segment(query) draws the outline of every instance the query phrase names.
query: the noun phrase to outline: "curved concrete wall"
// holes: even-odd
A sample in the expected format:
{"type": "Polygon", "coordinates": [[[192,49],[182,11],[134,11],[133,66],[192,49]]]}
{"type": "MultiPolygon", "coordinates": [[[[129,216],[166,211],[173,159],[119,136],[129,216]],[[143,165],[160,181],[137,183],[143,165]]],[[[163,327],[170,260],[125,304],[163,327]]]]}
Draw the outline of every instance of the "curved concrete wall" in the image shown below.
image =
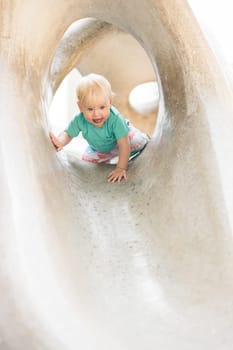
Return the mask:
{"type": "Polygon", "coordinates": [[[217,60],[207,45],[185,0],[170,0],[135,2],[97,0],[37,1],[2,0],[0,16],[0,57],[1,73],[0,84],[1,146],[0,150],[1,222],[1,250],[0,287],[1,295],[0,342],[3,350],[40,349],[57,350],[78,349],[175,349],[232,349],[232,257],[232,147],[232,95],[217,60]],[[89,17],[112,24],[135,37],[148,54],[160,83],[161,95],[158,120],[152,141],[143,154],[130,165],[127,182],[116,185],[107,183],[106,178],[109,168],[83,163],[62,153],[56,154],[48,139],[47,110],[58,78],[51,76],[50,66],[59,43],[67,28],[76,20],[89,17]]]}

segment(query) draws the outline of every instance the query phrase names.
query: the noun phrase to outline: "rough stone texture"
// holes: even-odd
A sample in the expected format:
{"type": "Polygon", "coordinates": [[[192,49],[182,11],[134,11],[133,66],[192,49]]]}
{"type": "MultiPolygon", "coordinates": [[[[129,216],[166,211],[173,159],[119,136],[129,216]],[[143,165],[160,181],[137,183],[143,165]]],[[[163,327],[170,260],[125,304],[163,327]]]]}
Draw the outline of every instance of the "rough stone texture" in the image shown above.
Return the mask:
{"type": "MultiPolygon", "coordinates": [[[[1,0],[0,5],[0,133],[0,188],[1,194],[0,217],[1,222],[0,289],[0,348],[4,350],[77,350],[151,350],[158,349],[201,350],[212,349],[231,350],[233,341],[233,275],[232,228],[233,188],[232,95],[219,63],[209,48],[185,0],[110,1],[106,0],[30,0],[1,0]],[[158,120],[152,141],[141,156],[130,165],[127,182],[115,185],[106,182],[109,167],[86,164],[64,154],[56,154],[48,138],[47,110],[54,91],[54,78],[50,69],[56,49],[63,35],[73,21],[89,17],[111,24],[135,37],[146,51],[151,60],[160,84],[161,94],[158,120]]],[[[64,69],[71,69],[68,63],[64,69]]]]}

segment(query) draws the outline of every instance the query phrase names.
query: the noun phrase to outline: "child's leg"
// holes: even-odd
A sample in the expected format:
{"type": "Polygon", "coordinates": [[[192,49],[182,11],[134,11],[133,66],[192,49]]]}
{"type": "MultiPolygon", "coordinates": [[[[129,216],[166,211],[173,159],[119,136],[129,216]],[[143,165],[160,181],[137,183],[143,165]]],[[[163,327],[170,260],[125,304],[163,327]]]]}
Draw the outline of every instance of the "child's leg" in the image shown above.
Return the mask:
{"type": "Polygon", "coordinates": [[[93,150],[89,145],[82,156],[82,160],[83,160],[94,163],[105,163],[107,162],[116,156],[118,153],[117,147],[116,147],[108,153],[103,153],[93,150]]]}
{"type": "MultiPolygon", "coordinates": [[[[119,155],[118,147],[117,146],[109,152],[107,153],[103,153],[93,150],[89,145],[82,156],[82,160],[83,160],[94,163],[108,163],[110,160],[119,155]]],[[[130,130],[128,136],[129,137],[131,154],[132,155],[141,150],[145,147],[149,140],[149,137],[136,128],[128,121],[129,128],[130,130]]]]}
{"type": "Polygon", "coordinates": [[[145,134],[136,128],[129,122],[129,126],[130,130],[128,135],[129,137],[131,152],[131,154],[133,154],[138,151],[142,150],[148,142],[149,141],[149,137],[145,134]]]}

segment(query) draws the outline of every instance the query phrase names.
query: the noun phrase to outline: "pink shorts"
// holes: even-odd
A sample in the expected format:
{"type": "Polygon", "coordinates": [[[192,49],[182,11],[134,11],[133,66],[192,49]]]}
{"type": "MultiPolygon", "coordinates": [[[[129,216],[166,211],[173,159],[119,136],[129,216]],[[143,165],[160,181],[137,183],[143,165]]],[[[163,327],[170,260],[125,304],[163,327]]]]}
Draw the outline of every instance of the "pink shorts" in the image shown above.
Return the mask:
{"type": "MultiPolygon", "coordinates": [[[[83,160],[94,163],[107,163],[112,159],[118,156],[118,146],[114,147],[110,152],[106,153],[103,153],[93,150],[89,145],[82,156],[82,160],[83,160]]],[[[142,150],[148,142],[149,138],[148,136],[140,131],[131,124],[129,122],[129,130],[130,128],[128,135],[130,143],[131,155],[132,155],[138,151],[142,150]]]]}

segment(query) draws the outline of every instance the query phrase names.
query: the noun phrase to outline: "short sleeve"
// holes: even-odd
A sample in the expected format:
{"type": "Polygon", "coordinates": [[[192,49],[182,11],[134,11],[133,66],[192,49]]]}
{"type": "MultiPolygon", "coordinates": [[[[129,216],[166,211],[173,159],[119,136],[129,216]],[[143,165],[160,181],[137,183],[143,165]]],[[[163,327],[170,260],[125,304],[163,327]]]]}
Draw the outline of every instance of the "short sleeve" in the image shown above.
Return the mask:
{"type": "Polygon", "coordinates": [[[118,140],[126,136],[129,132],[129,128],[127,124],[127,120],[126,120],[119,114],[118,114],[114,124],[114,134],[116,139],[118,140]]]}
{"type": "Polygon", "coordinates": [[[81,130],[80,131],[79,122],[79,115],[78,115],[74,117],[70,122],[65,130],[65,131],[70,137],[74,137],[78,136],[81,130]]]}

